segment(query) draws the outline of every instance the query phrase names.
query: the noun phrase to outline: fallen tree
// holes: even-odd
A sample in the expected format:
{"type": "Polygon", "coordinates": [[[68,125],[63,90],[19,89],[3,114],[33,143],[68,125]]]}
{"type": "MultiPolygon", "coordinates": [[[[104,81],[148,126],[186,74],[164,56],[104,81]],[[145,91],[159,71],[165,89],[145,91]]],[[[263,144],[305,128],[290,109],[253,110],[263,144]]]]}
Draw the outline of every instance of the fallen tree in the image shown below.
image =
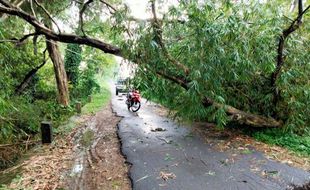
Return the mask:
{"type": "MultiPolygon", "coordinates": [[[[29,14],[18,7],[5,0],[0,0],[0,13],[4,13],[18,17],[30,24],[35,28],[35,35],[44,35],[48,39],[60,42],[81,44],[97,48],[107,53],[122,57],[126,59],[128,58],[121,48],[97,39],[88,37],[82,29],[84,35],[82,36],[71,34],[56,33],[51,29],[47,27],[35,17],[29,14]]],[[[260,115],[252,114],[238,109],[231,106],[222,104],[215,101],[208,97],[205,97],[202,103],[202,105],[206,107],[213,106],[218,109],[224,109],[227,114],[231,116],[231,120],[236,121],[240,123],[255,127],[280,127],[283,125],[282,121],[278,121],[272,118],[260,115]]],[[[156,15],[154,3],[152,5],[152,10],[154,17],[153,19],[150,19],[156,32],[156,38],[162,52],[162,53],[175,69],[179,69],[183,70],[183,76],[174,76],[173,74],[160,71],[155,71],[158,75],[180,86],[186,90],[188,90],[189,83],[191,82],[189,75],[191,71],[183,64],[178,61],[170,55],[166,48],[161,35],[162,30],[160,27],[160,23],[157,18],[156,15]]],[[[301,18],[304,13],[310,8],[308,6],[300,15],[299,13],[298,19],[294,21],[294,23],[301,18]]],[[[83,11],[82,10],[79,17],[83,17],[82,15],[83,11]]],[[[277,67],[281,69],[282,63],[277,67]]],[[[137,60],[133,60],[134,62],[138,62],[137,60]]],[[[92,2],[91,0],[86,3],[92,2]]],[[[278,71],[276,70],[276,76],[278,71]]]]}

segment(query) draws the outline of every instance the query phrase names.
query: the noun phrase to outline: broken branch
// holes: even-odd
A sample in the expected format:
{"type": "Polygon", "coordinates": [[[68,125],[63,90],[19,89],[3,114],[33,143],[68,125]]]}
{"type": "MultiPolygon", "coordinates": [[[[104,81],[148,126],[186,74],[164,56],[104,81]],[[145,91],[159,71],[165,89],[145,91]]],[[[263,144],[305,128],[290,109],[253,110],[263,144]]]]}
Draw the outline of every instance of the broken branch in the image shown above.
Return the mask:
{"type": "Polygon", "coordinates": [[[40,33],[35,32],[33,33],[27,34],[22,37],[23,38],[18,39],[14,38],[10,39],[6,39],[0,40],[0,43],[11,42],[16,44],[17,45],[21,45],[24,41],[28,39],[29,37],[38,35],[40,33]]]}
{"type": "MultiPolygon", "coordinates": [[[[99,0],[99,1],[107,6],[110,11],[111,8],[114,12],[115,13],[117,11],[116,8],[109,3],[105,1],[101,0],[99,0]]],[[[109,12],[112,14],[113,14],[111,11],[109,12]]]]}

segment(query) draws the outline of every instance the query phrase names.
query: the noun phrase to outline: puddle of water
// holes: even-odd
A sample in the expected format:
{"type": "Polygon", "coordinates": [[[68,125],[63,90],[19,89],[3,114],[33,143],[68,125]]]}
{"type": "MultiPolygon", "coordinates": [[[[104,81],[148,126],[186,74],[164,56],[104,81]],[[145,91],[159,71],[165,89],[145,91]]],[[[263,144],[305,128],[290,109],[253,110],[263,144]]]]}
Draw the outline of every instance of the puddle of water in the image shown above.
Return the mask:
{"type": "Polygon", "coordinates": [[[83,165],[82,164],[78,164],[74,166],[72,170],[72,173],[71,174],[75,175],[81,173],[83,170],[83,165]]]}

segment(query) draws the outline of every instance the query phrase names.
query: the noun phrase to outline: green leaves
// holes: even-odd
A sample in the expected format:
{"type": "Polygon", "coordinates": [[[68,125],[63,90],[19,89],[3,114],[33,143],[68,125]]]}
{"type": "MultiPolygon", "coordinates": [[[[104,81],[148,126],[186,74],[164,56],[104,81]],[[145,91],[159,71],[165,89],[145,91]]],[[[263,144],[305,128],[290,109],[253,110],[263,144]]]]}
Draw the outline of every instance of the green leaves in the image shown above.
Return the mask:
{"type": "Polygon", "coordinates": [[[291,37],[289,41],[286,64],[281,77],[277,84],[283,96],[280,104],[276,107],[272,104],[272,90],[270,86],[270,75],[274,71],[276,62],[278,37],[287,21],[282,17],[284,13],[280,3],[275,1],[264,3],[232,3],[228,1],[213,3],[209,1],[204,3],[193,1],[180,1],[180,5],[170,9],[163,21],[163,38],[169,54],[180,63],[189,68],[190,72],[187,78],[190,82],[188,91],[187,91],[153,73],[157,70],[164,72],[171,76],[184,76],[184,73],[177,68],[164,56],[154,39],[154,35],[151,29],[140,28],[135,29],[137,37],[125,43],[135,44],[135,51],[141,52],[139,67],[148,69],[143,73],[138,71],[136,78],[143,83],[143,90],[149,97],[157,100],[175,110],[178,116],[191,120],[208,119],[215,122],[221,127],[225,126],[228,120],[224,109],[204,108],[201,104],[202,99],[205,95],[220,103],[234,106],[242,110],[269,116],[276,112],[280,113],[280,118],[288,122],[288,126],[304,130],[310,123],[307,117],[310,113],[305,103],[309,101],[308,82],[310,74],[308,70],[310,57],[304,52],[309,52],[309,42],[305,39],[306,32],[291,37]],[[184,19],[184,22],[172,22],[178,17],[184,19]]]}
{"type": "Polygon", "coordinates": [[[306,156],[310,156],[310,136],[305,135],[301,136],[287,132],[280,131],[279,129],[273,129],[271,130],[267,130],[263,132],[254,132],[253,136],[257,139],[271,144],[275,144],[276,145],[285,147],[291,150],[299,153],[302,155],[306,156]]]}
{"type": "Polygon", "coordinates": [[[79,78],[79,67],[82,60],[82,54],[81,56],[82,48],[77,44],[68,44],[67,47],[65,57],[65,68],[67,75],[69,83],[70,82],[75,86],[77,85],[79,78]]]}

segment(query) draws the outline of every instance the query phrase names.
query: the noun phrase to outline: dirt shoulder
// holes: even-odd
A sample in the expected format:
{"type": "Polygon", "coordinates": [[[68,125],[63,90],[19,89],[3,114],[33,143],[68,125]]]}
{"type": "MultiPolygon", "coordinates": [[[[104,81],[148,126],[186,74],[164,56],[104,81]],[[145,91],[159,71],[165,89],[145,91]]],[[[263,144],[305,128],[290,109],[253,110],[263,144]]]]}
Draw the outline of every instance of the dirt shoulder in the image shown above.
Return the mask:
{"type": "Polygon", "coordinates": [[[121,118],[115,116],[112,112],[110,103],[109,105],[99,112],[92,118],[88,121],[81,135],[75,141],[76,146],[74,148],[75,157],[73,165],[73,169],[69,175],[70,177],[66,178],[64,186],[67,189],[85,189],[96,190],[94,189],[109,190],[114,189],[127,190],[131,189],[130,181],[128,178],[128,167],[125,162],[125,160],[120,151],[120,144],[117,135],[117,124],[121,118]]]}
{"type": "Polygon", "coordinates": [[[108,190],[116,189],[127,190],[131,189],[131,183],[128,177],[128,167],[123,156],[120,151],[120,144],[117,135],[117,124],[121,118],[115,116],[112,112],[110,103],[94,115],[81,116],[76,119],[78,125],[66,137],[57,137],[52,145],[46,146],[40,146],[28,160],[22,163],[22,175],[11,183],[7,189],[41,189],[45,190],[56,189],[89,189],[93,190],[97,189],[108,190]]]}

